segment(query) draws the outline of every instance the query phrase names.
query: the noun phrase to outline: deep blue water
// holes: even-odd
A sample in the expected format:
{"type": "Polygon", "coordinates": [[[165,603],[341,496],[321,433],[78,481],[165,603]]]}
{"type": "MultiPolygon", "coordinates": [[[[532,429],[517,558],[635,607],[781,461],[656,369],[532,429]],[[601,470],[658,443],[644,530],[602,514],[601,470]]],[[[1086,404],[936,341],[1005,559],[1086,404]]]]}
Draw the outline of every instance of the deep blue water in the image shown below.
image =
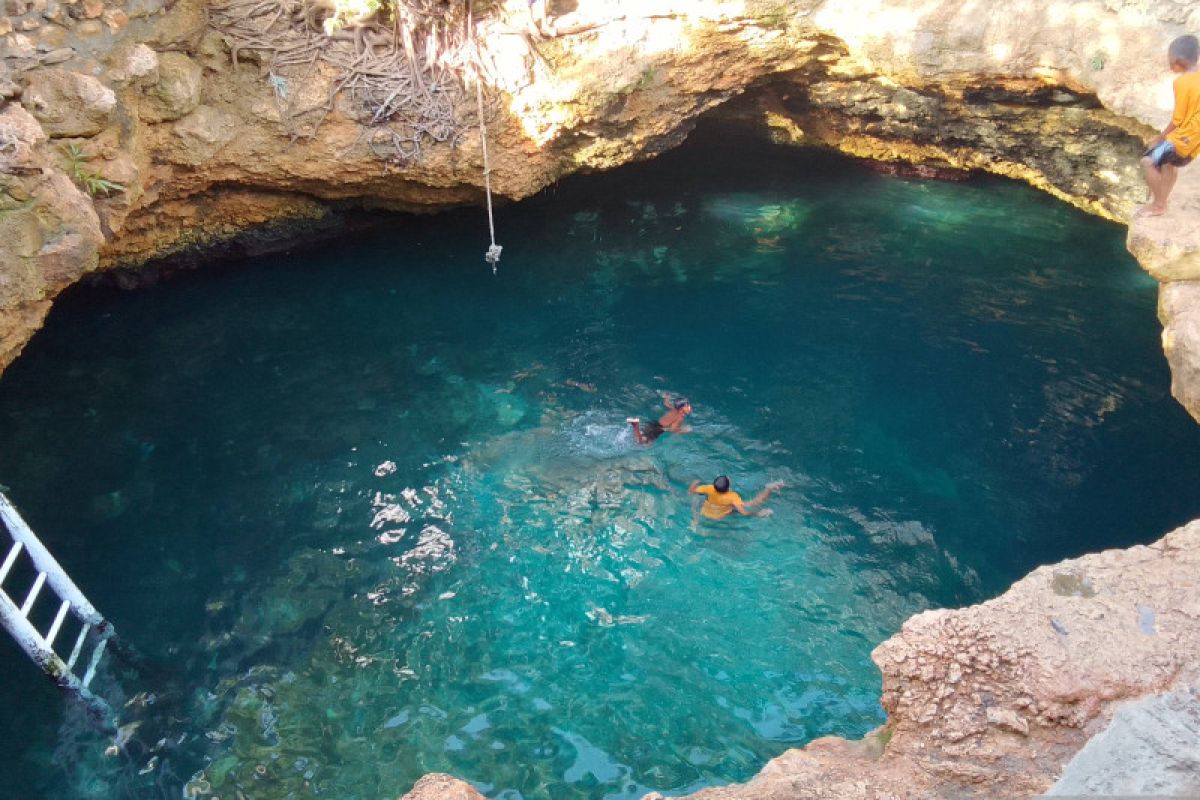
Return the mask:
{"type": "Polygon", "coordinates": [[[104,746],[6,641],[0,641],[0,798],[178,796],[185,781],[224,797],[396,798],[424,771],[453,771],[503,798],[615,798],[745,779],[775,754],[826,733],[858,737],[883,721],[871,649],[918,609],[968,604],[994,595],[1035,566],[1090,551],[1148,541],[1195,515],[1200,431],[1171,399],[1155,314],[1155,286],[1123,250],[1122,231],[1010,182],[927,183],[879,176],[843,159],[706,136],[652,163],[563,183],[534,200],[498,210],[501,273],[493,278],[481,260],[487,227],[480,211],[398,218],[371,236],[182,275],[148,291],[73,290],[0,384],[0,484],[121,633],[168,669],[169,677],[124,687],[156,691],[161,714],[135,735],[135,759],[102,757],[104,746]],[[770,518],[695,525],[686,485],[721,472],[746,494],[781,479],[770,518]],[[624,417],[657,415],[662,391],[693,399],[692,432],[643,448],[631,443],[624,417]],[[146,748],[161,735],[172,741],[145,776],[146,748]]]}

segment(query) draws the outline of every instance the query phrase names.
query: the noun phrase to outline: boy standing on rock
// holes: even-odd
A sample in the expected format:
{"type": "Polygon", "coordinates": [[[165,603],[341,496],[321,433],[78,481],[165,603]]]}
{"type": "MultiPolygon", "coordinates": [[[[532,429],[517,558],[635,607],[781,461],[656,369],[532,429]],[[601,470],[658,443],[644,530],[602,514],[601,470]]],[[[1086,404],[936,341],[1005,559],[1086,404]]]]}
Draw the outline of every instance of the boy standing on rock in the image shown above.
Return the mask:
{"type": "Polygon", "coordinates": [[[1151,193],[1151,201],[1138,212],[1148,216],[1160,216],[1167,210],[1167,199],[1175,184],[1179,167],[1186,166],[1200,150],[1200,71],[1196,68],[1200,60],[1200,43],[1195,36],[1185,35],[1177,38],[1169,45],[1168,60],[1171,71],[1181,74],[1174,81],[1175,104],[1171,122],[1151,144],[1141,159],[1146,181],[1151,193]]]}

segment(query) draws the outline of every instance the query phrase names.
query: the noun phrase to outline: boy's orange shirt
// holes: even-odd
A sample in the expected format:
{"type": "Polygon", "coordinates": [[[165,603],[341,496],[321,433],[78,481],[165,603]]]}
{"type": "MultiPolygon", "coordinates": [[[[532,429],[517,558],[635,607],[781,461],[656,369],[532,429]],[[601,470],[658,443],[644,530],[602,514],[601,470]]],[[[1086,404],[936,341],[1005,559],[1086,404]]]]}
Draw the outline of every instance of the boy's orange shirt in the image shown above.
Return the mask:
{"type": "Polygon", "coordinates": [[[728,515],[734,510],[734,506],[744,504],[742,498],[734,491],[719,492],[713,485],[703,485],[697,487],[693,492],[706,496],[701,510],[705,517],[713,519],[720,519],[728,515]]]}
{"type": "Polygon", "coordinates": [[[1179,76],[1174,82],[1175,106],[1172,122],[1176,127],[1167,137],[1180,157],[1189,158],[1200,152],[1200,71],[1192,71],[1179,76]]]}

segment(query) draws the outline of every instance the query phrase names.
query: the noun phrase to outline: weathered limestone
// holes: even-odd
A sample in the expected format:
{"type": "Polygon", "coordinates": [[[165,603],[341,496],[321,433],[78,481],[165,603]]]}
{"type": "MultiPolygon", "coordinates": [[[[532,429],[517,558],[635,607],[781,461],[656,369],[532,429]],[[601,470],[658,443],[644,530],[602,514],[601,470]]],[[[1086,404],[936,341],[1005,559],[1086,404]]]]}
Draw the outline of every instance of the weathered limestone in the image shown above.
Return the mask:
{"type": "Polygon", "coordinates": [[[38,70],[32,73],[24,88],[20,103],[41,123],[49,137],[90,137],[98,134],[111,124],[117,104],[115,93],[97,78],[61,69],[55,68],[38,70]]]}
{"type": "Polygon", "coordinates": [[[1168,213],[1157,217],[1137,216],[1131,222],[1128,238],[1128,248],[1145,270],[1161,283],[1200,280],[1200,176],[1193,167],[1180,170],[1180,177],[1170,199],[1168,213]]]}
{"type": "Polygon", "coordinates": [[[146,122],[160,122],[180,119],[195,110],[200,105],[202,70],[200,65],[184,54],[170,51],[157,56],[157,82],[148,90],[146,100],[140,107],[140,115],[146,122]]]}
{"type": "Polygon", "coordinates": [[[400,800],[485,800],[484,796],[467,783],[444,774],[435,773],[427,775],[420,779],[410,792],[406,793],[400,800]]]}
{"type": "Polygon", "coordinates": [[[1046,795],[1056,797],[1200,797],[1200,691],[1191,688],[1120,704],[1108,727],[1094,738],[1069,762],[1060,779],[1046,795]]]}
{"type": "Polygon", "coordinates": [[[1196,419],[1200,420],[1200,280],[1183,280],[1163,283],[1160,288],[1159,303],[1159,318],[1163,325],[1163,348],[1171,368],[1172,380],[1171,390],[1173,395],[1196,419]]]}
{"type": "Polygon", "coordinates": [[[1163,346],[1172,374],[1171,394],[1200,422],[1200,169],[1192,166],[1181,171],[1166,214],[1156,217],[1137,216],[1131,222],[1127,242],[1130,251],[1147,271],[1160,282],[1159,318],[1163,326],[1163,346]]]}
{"type": "Polygon", "coordinates": [[[46,133],[36,119],[19,105],[10,104],[0,109],[0,229],[4,266],[0,273],[0,354],[18,350],[43,321],[55,294],[96,266],[102,237],[99,220],[91,203],[49,159],[46,133]]]}

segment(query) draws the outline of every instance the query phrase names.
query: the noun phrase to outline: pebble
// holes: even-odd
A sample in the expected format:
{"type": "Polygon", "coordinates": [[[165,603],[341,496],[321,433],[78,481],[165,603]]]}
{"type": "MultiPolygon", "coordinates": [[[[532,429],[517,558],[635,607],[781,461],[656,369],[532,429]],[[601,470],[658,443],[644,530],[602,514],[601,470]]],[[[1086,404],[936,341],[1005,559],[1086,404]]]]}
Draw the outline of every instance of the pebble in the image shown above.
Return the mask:
{"type": "Polygon", "coordinates": [[[7,39],[8,53],[8,57],[27,58],[36,57],[36,49],[32,40],[26,35],[19,33],[14,33],[7,39]]]}
{"type": "Polygon", "coordinates": [[[82,38],[91,38],[103,34],[103,26],[98,20],[90,19],[82,22],[77,25],[74,32],[77,37],[82,38]]]}
{"type": "Polygon", "coordinates": [[[46,8],[42,12],[42,17],[47,20],[58,23],[62,23],[66,16],[66,12],[60,3],[55,0],[51,0],[47,4],[46,8]]]}
{"type": "Polygon", "coordinates": [[[103,19],[111,31],[115,33],[126,26],[130,20],[128,16],[121,8],[117,8],[106,11],[103,15],[103,19]]]}
{"type": "Polygon", "coordinates": [[[0,16],[0,36],[4,36],[12,32],[13,28],[11,21],[7,16],[0,16]]]}
{"type": "Polygon", "coordinates": [[[68,31],[61,25],[46,25],[39,34],[38,49],[44,52],[49,52],[67,47],[68,31]]]}
{"type": "Polygon", "coordinates": [[[82,0],[83,16],[87,19],[94,19],[99,17],[103,14],[105,9],[103,0],[82,0]]]}
{"type": "Polygon", "coordinates": [[[40,26],[40,22],[36,19],[24,19],[19,26],[21,31],[28,32],[37,30],[40,26]]]}
{"type": "Polygon", "coordinates": [[[43,65],[50,65],[59,64],[69,60],[75,55],[75,51],[70,46],[53,50],[42,57],[42,61],[43,65]]]}

